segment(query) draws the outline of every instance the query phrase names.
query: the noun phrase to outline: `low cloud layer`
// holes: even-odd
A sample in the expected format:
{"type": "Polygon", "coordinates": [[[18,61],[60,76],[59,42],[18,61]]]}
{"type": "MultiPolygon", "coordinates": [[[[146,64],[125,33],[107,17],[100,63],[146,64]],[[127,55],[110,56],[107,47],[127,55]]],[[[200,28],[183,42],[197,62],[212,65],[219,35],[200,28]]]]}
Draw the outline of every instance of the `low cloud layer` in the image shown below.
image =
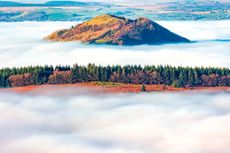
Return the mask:
{"type": "Polygon", "coordinates": [[[107,46],[85,45],[76,42],[64,43],[47,42],[43,40],[43,37],[58,29],[70,27],[77,23],[71,22],[33,22],[11,23],[0,23],[0,43],[1,41],[0,50],[0,67],[26,66],[31,65],[42,65],[46,64],[50,65],[65,64],[69,64],[71,65],[75,63],[84,64],[93,63],[105,65],[110,64],[140,64],[144,65],[149,64],[164,64],[188,66],[211,66],[230,67],[230,41],[212,41],[215,40],[226,40],[230,38],[230,29],[229,27],[230,21],[195,21],[193,22],[165,21],[159,23],[173,31],[185,37],[198,42],[189,44],[175,44],[152,46],[145,45],[133,47],[107,46]]]}
{"type": "MultiPolygon", "coordinates": [[[[124,94],[118,95],[105,95],[91,96],[81,93],[81,95],[72,95],[57,97],[54,95],[45,94],[38,96],[27,94],[14,94],[13,93],[0,93],[0,132],[0,152],[5,153],[67,153],[74,153],[78,152],[91,153],[98,153],[102,152],[115,153],[151,153],[155,152],[168,153],[229,153],[230,137],[230,105],[229,101],[230,97],[229,93],[167,93],[124,94]]],[[[62,92],[61,88],[54,92],[62,92]]],[[[65,88],[65,92],[69,90],[65,88]]]]}

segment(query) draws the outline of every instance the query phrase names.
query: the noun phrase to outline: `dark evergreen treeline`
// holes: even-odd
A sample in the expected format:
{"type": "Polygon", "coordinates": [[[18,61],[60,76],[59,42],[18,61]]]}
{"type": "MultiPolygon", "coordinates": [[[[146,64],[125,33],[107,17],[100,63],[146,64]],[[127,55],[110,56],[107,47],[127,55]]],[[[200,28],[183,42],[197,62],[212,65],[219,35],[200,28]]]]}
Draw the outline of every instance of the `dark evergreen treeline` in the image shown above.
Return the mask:
{"type": "Polygon", "coordinates": [[[206,86],[230,86],[230,69],[228,68],[197,67],[193,68],[189,67],[183,67],[161,66],[149,66],[141,67],[140,65],[112,66],[97,66],[94,64],[88,64],[88,66],[80,66],[76,64],[72,67],[68,66],[42,66],[14,68],[8,68],[0,69],[0,87],[13,87],[30,85],[51,84],[59,84],[70,83],[85,82],[98,81],[127,83],[142,84],[157,84],[170,85],[176,87],[183,87],[206,86]]]}

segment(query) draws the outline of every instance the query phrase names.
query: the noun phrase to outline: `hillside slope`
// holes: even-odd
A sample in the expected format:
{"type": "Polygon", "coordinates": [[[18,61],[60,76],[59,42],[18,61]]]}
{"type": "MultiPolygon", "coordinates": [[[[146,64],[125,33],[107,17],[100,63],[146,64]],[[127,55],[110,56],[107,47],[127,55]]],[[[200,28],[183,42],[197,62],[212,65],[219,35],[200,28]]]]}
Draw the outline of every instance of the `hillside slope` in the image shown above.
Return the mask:
{"type": "Polygon", "coordinates": [[[139,18],[135,20],[131,20],[126,18],[110,15],[102,15],[94,18],[81,24],[76,25],[76,26],[69,29],[60,30],[53,33],[46,37],[46,39],[54,41],[79,41],[85,43],[105,44],[124,45],[130,45],[151,44],[174,43],[189,42],[189,40],[174,33],[154,22],[149,19],[145,18],[139,18]]]}

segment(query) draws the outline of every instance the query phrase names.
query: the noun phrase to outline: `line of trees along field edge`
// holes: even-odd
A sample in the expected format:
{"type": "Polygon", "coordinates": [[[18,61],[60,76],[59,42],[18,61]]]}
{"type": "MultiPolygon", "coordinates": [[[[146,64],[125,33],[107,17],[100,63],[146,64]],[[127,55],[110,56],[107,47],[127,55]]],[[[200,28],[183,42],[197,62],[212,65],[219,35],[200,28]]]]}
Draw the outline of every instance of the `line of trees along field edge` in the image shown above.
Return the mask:
{"type": "Polygon", "coordinates": [[[215,86],[230,86],[230,68],[199,67],[185,67],[161,66],[147,65],[143,67],[139,65],[129,65],[123,66],[117,65],[109,66],[98,66],[94,64],[89,64],[86,66],[81,66],[76,64],[72,66],[62,66],[60,65],[55,67],[51,66],[32,66],[17,68],[6,68],[0,69],[0,88],[15,87],[32,85],[51,84],[68,84],[84,82],[90,82],[94,81],[109,82],[125,83],[142,84],[159,84],[177,87],[215,86]]]}

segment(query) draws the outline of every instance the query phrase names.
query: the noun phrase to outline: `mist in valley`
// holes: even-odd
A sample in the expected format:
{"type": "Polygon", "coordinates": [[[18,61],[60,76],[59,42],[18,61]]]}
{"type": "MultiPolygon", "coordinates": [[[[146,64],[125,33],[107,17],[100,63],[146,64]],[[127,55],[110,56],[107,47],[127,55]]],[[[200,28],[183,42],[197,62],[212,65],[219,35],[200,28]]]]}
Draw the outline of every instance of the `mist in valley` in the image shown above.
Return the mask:
{"type": "Polygon", "coordinates": [[[16,153],[14,152],[26,153],[30,152],[37,153],[48,153],[52,152],[59,153],[73,153],[77,152],[92,153],[102,152],[117,153],[150,153],[154,152],[169,153],[221,153],[227,153],[229,149],[230,139],[230,134],[229,130],[230,126],[230,105],[229,101],[230,97],[229,93],[188,92],[174,93],[155,93],[125,94],[99,94],[95,95],[86,90],[73,94],[68,94],[68,90],[72,92],[73,88],[56,89],[52,94],[39,94],[27,93],[21,94],[9,92],[0,92],[0,131],[0,152],[9,153],[16,153]],[[58,93],[66,93],[61,95],[58,93]]]}
{"type": "MultiPolygon", "coordinates": [[[[230,144],[230,113],[229,92],[183,92],[173,93],[161,92],[114,94],[102,93],[84,88],[50,88],[40,88],[33,92],[19,93],[2,90],[0,92],[0,153],[7,153],[82,153],[156,153],[228,153],[230,144]]],[[[72,27],[76,22],[34,22],[0,23],[0,68],[7,67],[14,67],[34,65],[71,65],[77,63],[83,65],[94,63],[98,65],[119,64],[139,64],[143,65],[156,64],[179,66],[199,66],[230,67],[230,20],[224,21],[198,21],[194,22],[164,21],[158,22],[176,33],[196,42],[187,44],[147,45],[124,47],[120,46],[94,45],[87,45],[76,42],[50,42],[42,39],[55,30],[72,27]]]]}
{"type": "Polygon", "coordinates": [[[71,65],[77,63],[83,65],[90,63],[94,63],[99,65],[118,64],[124,65],[129,64],[136,64],[147,65],[152,64],[159,65],[190,66],[205,66],[226,67],[230,67],[230,40],[229,42],[230,35],[229,20],[224,21],[189,21],[185,22],[177,21],[165,21],[157,22],[176,33],[196,42],[188,44],[149,45],[133,46],[124,47],[120,46],[96,45],[89,45],[81,44],[78,42],[53,42],[45,41],[43,38],[49,34],[59,29],[68,28],[78,23],[74,22],[29,22],[7,23],[0,23],[0,39],[1,43],[0,48],[0,67],[7,67],[35,65],[57,65],[62,64],[64,65],[69,64],[71,65]]]}

